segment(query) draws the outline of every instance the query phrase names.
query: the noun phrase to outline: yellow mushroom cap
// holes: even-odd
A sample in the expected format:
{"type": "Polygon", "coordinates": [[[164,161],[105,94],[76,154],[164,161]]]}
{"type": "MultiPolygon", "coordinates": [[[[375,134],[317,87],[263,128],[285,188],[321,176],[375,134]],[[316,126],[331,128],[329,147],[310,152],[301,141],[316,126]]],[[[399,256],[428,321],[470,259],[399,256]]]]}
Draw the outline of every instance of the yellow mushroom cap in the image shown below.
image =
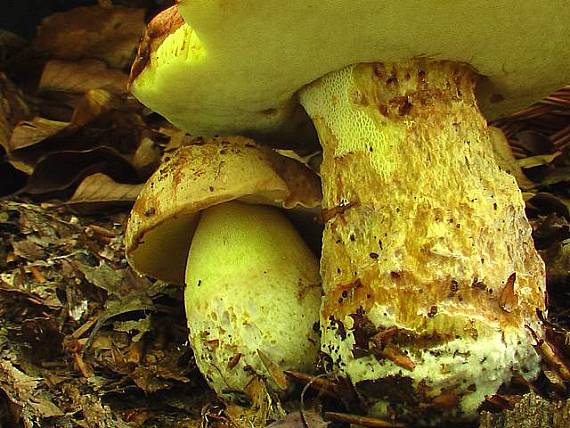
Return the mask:
{"type": "Polygon", "coordinates": [[[313,0],[249,0],[229,2],[225,0],[179,0],[177,7],[185,22],[179,18],[157,19],[151,24],[132,75],[132,91],[144,104],[163,115],[176,125],[197,135],[244,133],[248,132],[269,133],[298,128],[309,122],[297,105],[296,92],[307,84],[330,72],[351,64],[380,61],[394,63],[420,57],[470,64],[483,78],[478,85],[478,97],[481,109],[488,119],[519,109],[570,82],[570,8],[565,0],[529,1],[500,0],[492,2],[484,0],[461,1],[313,0]]]}
{"type": "Polygon", "coordinates": [[[300,162],[278,154],[272,150],[257,145],[250,139],[239,137],[220,137],[206,140],[197,140],[194,144],[182,147],[156,171],[146,184],[135,203],[128,221],[125,238],[126,255],[129,262],[136,270],[156,278],[180,284],[184,283],[185,266],[192,237],[201,211],[217,204],[235,200],[310,211],[319,206],[321,198],[320,183],[316,174],[300,162]]]}

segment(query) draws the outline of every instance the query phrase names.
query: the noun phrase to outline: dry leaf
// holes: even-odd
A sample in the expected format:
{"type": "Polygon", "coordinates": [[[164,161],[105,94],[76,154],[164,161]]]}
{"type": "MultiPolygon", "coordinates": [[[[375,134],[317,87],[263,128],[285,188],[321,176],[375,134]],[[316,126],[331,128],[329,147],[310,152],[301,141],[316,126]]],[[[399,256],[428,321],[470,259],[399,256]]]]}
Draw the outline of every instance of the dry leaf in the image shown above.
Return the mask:
{"type": "Polygon", "coordinates": [[[289,387],[289,383],[287,377],[281,367],[269,358],[265,353],[258,349],[257,352],[262,362],[269,374],[270,374],[271,378],[280,389],[286,391],[289,387]]]}
{"type": "Polygon", "coordinates": [[[144,184],[130,184],[118,183],[106,175],[101,173],[97,173],[87,177],[83,180],[67,203],[70,204],[115,203],[121,202],[128,203],[134,202],[144,184]]]}
{"type": "Polygon", "coordinates": [[[514,176],[520,189],[530,189],[534,187],[533,182],[526,177],[522,171],[521,167],[517,162],[507,139],[501,130],[495,127],[489,127],[494,156],[497,163],[501,169],[514,176]]]}
{"type": "Polygon", "coordinates": [[[9,153],[13,152],[17,150],[29,147],[39,143],[57,134],[68,127],[71,123],[51,120],[39,117],[36,117],[29,121],[24,121],[19,123],[14,130],[11,136],[7,149],[9,153]]]}
{"type": "Polygon", "coordinates": [[[36,117],[29,121],[20,122],[13,131],[8,146],[9,159],[13,166],[28,174],[32,174],[35,166],[40,158],[57,150],[65,150],[66,147],[47,145],[50,147],[34,147],[49,140],[54,142],[62,137],[69,136],[78,131],[83,127],[119,106],[120,100],[110,93],[102,89],[95,89],[87,92],[78,103],[69,122],[51,120],[40,117],[36,117]]]}
{"type": "Polygon", "coordinates": [[[548,153],[550,153],[555,150],[555,148],[551,141],[545,136],[538,132],[534,131],[523,131],[516,134],[515,139],[517,146],[524,149],[528,153],[532,156],[533,155],[538,155],[548,153]]]}
{"type": "Polygon", "coordinates": [[[557,157],[561,155],[561,152],[554,152],[556,153],[548,154],[538,155],[517,160],[518,165],[522,168],[526,169],[549,164],[553,162],[557,157]]]}
{"type": "Polygon", "coordinates": [[[499,305],[502,310],[509,313],[513,311],[517,304],[517,296],[514,289],[516,278],[516,272],[513,272],[508,278],[504,287],[499,297],[499,305]]]}
{"type": "Polygon", "coordinates": [[[160,164],[161,156],[160,150],[157,144],[149,137],[143,137],[133,157],[132,163],[135,168],[144,176],[150,175],[160,164]]]}
{"type": "Polygon", "coordinates": [[[281,420],[274,422],[267,426],[267,428],[306,428],[307,426],[311,428],[325,428],[329,426],[329,423],[324,420],[318,413],[311,411],[304,411],[301,416],[301,412],[297,411],[289,414],[281,420]]]}
{"type": "Polygon", "coordinates": [[[86,58],[93,58],[103,60],[110,66],[116,68],[123,68],[130,65],[140,38],[145,30],[144,15],[144,9],[133,9],[117,6],[110,8],[105,8],[98,6],[90,6],[88,7],[77,7],[67,12],[57,13],[43,20],[38,30],[38,35],[34,43],[36,49],[47,52],[57,58],[62,59],[74,60],[86,58]]]}
{"type": "Polygon", "coordinates": [[[127,158],[115,149],[108,147],[98,147],[93,149],[77,151],[59,151],[49,154],[42,158],[37,163],[25,189],[28,194],[39,195],[65,191],[76,184],[86,176],[99,172],[103,172],[118,180],[126,182],[140,179],[138,174],[127,158]]]}
{"type": "Polygon", "coordinates": [[[104,114],[120,107],[120,99],[104,89],[93,89],[87,91],[74,110],[71,120],[71,126],[76,127],[80,127],[85,125],[98,118],[104,114]]]}
{"type": "Polygon", "coordinates": [[[25,101],[22,92],[2,73],[0,73],[0,144],[7,152],[9,149],[10,136],[14,127],[20,121],[24,120],[30,116],[30,110],[25,101]]]}
{"type": "Polygon", "coordinates": [[[77,93],[83,93],[93,89],[104,89],[115,94],[125,94],[127,91],[127,84],[128,76],[121,71],[109,68],[104,62],[96,60],[68,61],[58,60],[54,59],[47,62],[43,70],[38,89],[41,91],[59,91],[77,93]]]}
{"type": "Polygon", "coordinates": [[[26,41],[19,36],[9,31],[0,28],[0,62],[3,62],[9,57],[13,54],[18,52],[26,46],[26,41]]]}

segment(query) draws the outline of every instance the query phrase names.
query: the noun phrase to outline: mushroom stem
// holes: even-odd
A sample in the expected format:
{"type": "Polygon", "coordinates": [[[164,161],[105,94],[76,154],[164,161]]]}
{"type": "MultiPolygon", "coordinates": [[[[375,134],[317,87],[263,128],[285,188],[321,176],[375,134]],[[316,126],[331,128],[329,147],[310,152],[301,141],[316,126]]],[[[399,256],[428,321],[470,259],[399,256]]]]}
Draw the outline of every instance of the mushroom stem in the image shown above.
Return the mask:
{"type": "MultiPolygon", "coordinates": [[[[289,222],[275,207],[228,202],[207,209],[202,213],[193,238],[187,261],[185,299],[190,341],[198,367],[214,390],[221,395],[243,390],[256,374],[272,379],[259,355],[260,351],[283,369],[311,370],[318,350],[318,335],[314,327],[318,319],[321,291],[317,260],[289,222]]],[[[268,383],[277,389],[273,381],[268,383]]]]}
{"type": "Polygon", "coordinates": [[[321,270],[325,295],[321,315],[323,351],[330,355],[339,374],[349,377],[363,395],[371,399],[372,413],[385,414],[390,407],[402,414],[411,409],[440,413],[450,412],[459,417],[473,418],[480,403],[518,370],[530,377],[536,375],[539,359],[532,346],[533,341],[525,326],[542,331],[536,310],[544,310],[545,275],[543,263],[534,248],[521,194],[513,177],[498,168],[494,160],[489,131],[474,96],[475,76],[471,69],[456,63],[414,61],[395,65],[357,64],[326,75],[300,91],[300,101],[315,124],[323,150],[322,177],[325,226],[321,270]]]}

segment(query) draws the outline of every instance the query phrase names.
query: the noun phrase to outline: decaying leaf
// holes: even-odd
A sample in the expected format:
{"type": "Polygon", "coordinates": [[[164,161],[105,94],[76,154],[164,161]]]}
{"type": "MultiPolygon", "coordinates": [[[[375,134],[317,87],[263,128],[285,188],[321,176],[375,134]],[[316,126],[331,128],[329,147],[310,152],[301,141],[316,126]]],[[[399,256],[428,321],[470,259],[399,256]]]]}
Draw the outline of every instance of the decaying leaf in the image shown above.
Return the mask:
{"type": "Polygon", "coordinates": [[[289,382],[283,370],[265,354],[265,353],[258,349],[257,352],[263,364],[269,373],[271,378],[280,389],[286,391],[289,387],[289,382]]]}
{"type": "Polygon", "coordinates": [[[525,394],[512,410],[507,410],[499,414],[484,412],[481,419],[480,428],[565,428],[570,426],[570,401],[548,401],[535,394],[525,394]]]}
{"type": "Polygon", "coordinates": [[[78,7],[66,12],[58,13],[44,19],[38,30],[38,36],[34,43],[37,50],[48,52],[58,59],[75,60],[86,58],[93,58],[102,60],[112,67],[123,68],[130,65],[140,38],[145,30],[144,15],[144,9],[133,9],[116,6],[108,8],[99,6],[91,6],[87,7],[78,7]]]}
{"type": "Polygon", "coordinates": [[[26,45],[26,40],[15,34],[11,32],[4,29],[0,29],[0,63],[2,63],[8,59],[12,55],[24,48],[26,45]]]}
{"type": "Polygon", "coordinates": [[[128,76],[122,71],[110,68],[102,61],[89,59],[77,61],[66,61],[53,59],[47,62],[43,70],[39,84],[38,91],[58,91],[76,93],[82,94],[90,90],[99,89],[103,89],[111,93],[120,95],[126,93],[128,76]]]}
{"type": "Polygon", "coordinates": [[[9,153],[17,150],[26,148],[42,142],[47,139],[57,134],[71,125],[67,122],[55,121],[39,117],[35,117],[29,121],[20,122],[16,127],[12,133],[8,144],[6,148],[9,153]]]}
{"type": "Polygon", "coordinates": [[[557,152],[549,154],[536,155],[531,157],[526,157],[517,161],[519,167],[527,169],[552,163],[553,161],[561,155],[561,152],[557,152]]]}
{"type": "Polygon", "coordinates": [[[84,177],[98,172],[109,175],[115,179],[127,182],[135,180],[139,177],[137,172],[126,157],[113,148],[107,147],[97,147],[90,150],[72,150],[56,152],[47,155],[39,160],[32,173],[25,189],[27,193],[37,195],[64,191],[81,182],[84,177]]]}
{"type": "Polygon", "coordinates": [[[24,95],[4,74],[0,72],[0,146],[7,151],[10,149],[9,143],[12,131],[18,122],[28,118],[31,113],[30,109],[24,99],[24,95]]]}
{"type": "Polygon", "coordinates": [[[266,425],[266,421],[271,420],[279,420],[285,416],[285,413],[281,406],[281,403],[277,400],[268,392],[264,381],[258,377],[253,377],[249,384],[246,386],[245,391],[251,402],[250,406],[242,406],[233,403],[229,403],[226,408],[224,414],[231,424],[239,427],[252,426],[256,427],[266,425]]]}
{"type": "Polygon", "coordinates": [[[290,413],[282,419],[278,421],[274,422],[267,426],[267,428],[306,428],[307,426],[311,428],[325,428],[329,426],[329,423],[324,420],[318,413],[311,411],[305,411],[302,413],[299,411],[295,411],[297,412],[290,413]]]}
{"type": "Polygon", "coordinates": [[[489,127],[493,149],[493,153],[496,161],[500,167],[500,168],[514,176],[519,187],[526,190],[534,187],[534,183],[525,176],[515,158],[512,149],[503,133],[500,129],[493,127],[489,127]]]}
{"type": "Polygon", "coordinates": [[[94,204],[98,205],[115,206],[118,204],[126,204],[130,205],[135,200],[144,184],[130,184],[118,183],[106,175],[101,173],[97,173],[84,178],[72,196],[65,204],[76,207],[94,204]]]}

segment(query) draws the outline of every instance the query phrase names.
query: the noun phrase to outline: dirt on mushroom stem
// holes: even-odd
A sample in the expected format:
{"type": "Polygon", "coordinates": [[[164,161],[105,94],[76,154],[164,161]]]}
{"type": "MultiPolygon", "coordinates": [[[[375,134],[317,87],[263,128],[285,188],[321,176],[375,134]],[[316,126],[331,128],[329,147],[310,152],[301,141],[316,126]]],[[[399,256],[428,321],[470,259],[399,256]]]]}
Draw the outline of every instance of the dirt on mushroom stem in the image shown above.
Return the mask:
{"type": "Polygon", "coordinates": [[[478,109],[474,93],[476,74],[467,66],[446,62],[413,61],[401,64],[358,64],[327,75],[300,91],[300,100],[316,126],[323,149],[322,178],[324,211],[334,213],[325,224],[321,270],[325,295],[322,310],[322,350],[331,356],[338,374],[349,377],[368,400],[371,414],[402,415],[420,419],[423,424],[447,418],[474,419],[479,404],[517,371],[530,378],[536,375],[539,363],[528,328],[541,334],[542,328],[536,312],[545,310],[545,267],[534,248],[521,194],[513,177],[499,169],[494,159],[487,124],[478,109]]]}

